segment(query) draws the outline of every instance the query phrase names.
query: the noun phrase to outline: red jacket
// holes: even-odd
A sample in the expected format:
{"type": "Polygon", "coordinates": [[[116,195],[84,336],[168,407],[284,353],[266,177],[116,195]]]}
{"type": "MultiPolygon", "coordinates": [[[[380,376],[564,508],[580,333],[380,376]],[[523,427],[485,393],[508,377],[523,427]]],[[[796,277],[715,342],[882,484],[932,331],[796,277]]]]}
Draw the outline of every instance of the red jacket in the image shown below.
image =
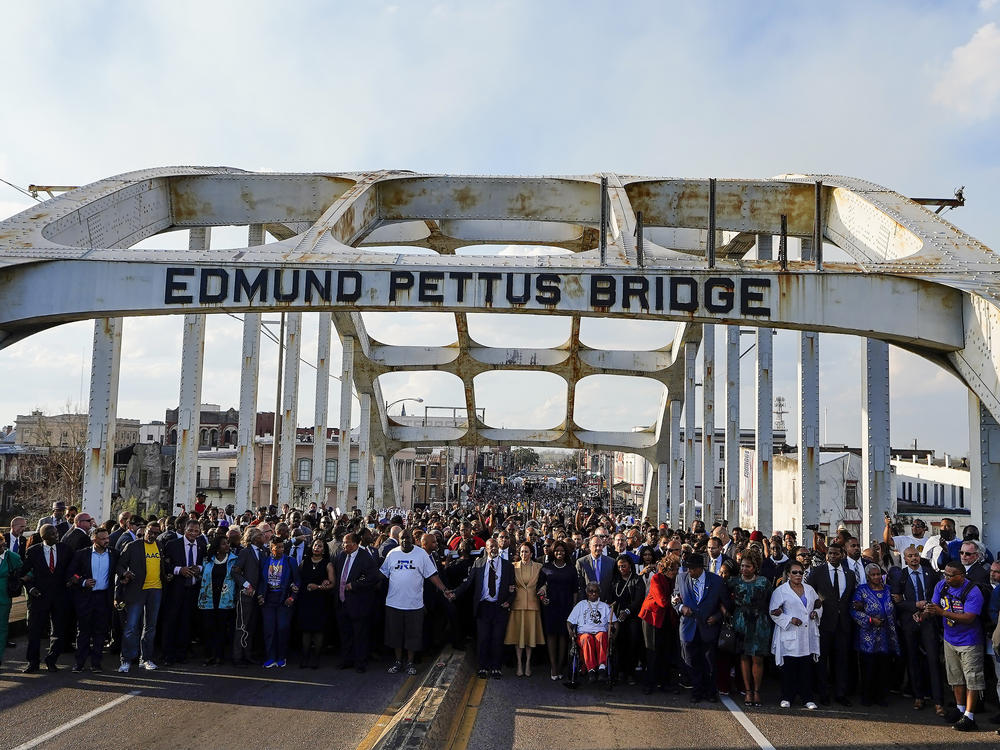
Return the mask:
{"type": "Polygon", "coordinates": [[[675,580],[661,573],[654,573],[650,579],[650,587],[639,613],[641,619],[656,628],[662,628],[666,623],[667,618],[674,618],[675,612],[670,602],[675,580]]]}

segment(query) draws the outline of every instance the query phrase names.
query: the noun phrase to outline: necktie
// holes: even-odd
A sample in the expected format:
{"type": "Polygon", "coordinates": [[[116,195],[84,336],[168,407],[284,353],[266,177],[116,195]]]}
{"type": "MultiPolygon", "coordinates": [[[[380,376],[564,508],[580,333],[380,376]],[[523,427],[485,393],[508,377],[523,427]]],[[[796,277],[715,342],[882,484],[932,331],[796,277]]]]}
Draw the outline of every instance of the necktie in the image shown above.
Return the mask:
{"type": "Polygon", "coordinates": [[[352,554],[348,554],[344,566],[342,573],[339,590],[340,601],[344,602],[345,600],[347,582],[352,560],[352,554]]]}
{"type": "Polygon", "coordinates": [[[925,597],[924,590],[922,585],[920,573],[916,570],[911,573],[913,579],[917,600],[918,601],[924,601],[925,597]]]}
{"type": "Polygon", "coordinates": [[[693,587],[696,605],[700,603],[702,597],[701,592],[701,584],[700,579],[693,579],[693,587]]]}
{"type": "Polygon", "coordinates": [[[834,566],[833,571],[833,586],[839,599],[840,593],[840,588],[838,572],[838,568],[834,566]]]}
{"type": "Polygon", "coordinates": [[[497,575],[495,567],[495,563],[491,560],[490,565],[488,584],[489,584],[489,594],[491,598],[495,598],[497,594],[497,575]]]}
{"type": "MultiPolygon", "coordinates": [[[[189,542],[188,547],[188,567],[194,567],[195,563],[194,547],[194,543],[189,542]]],[[[192,576],[192,578],[188,579],[187,584],[188,586],[192,586],[195,584],[195,580],[192,576]]]]}
{"type": "Polygon", "coordinates": [[[594,561],[595,581],[600,584],[600,556],[594,561]]]}
{"type": "Polygon", "coordinates": [[[54,573],[55,569],[55,563],[54,548],[50,547],[49,552],[49,569],[50,573],[54,573]]]}
{"type": "Polygon", "coordinates": [[[11,536],[11,543],[10,548],[12,552],[17,553],[17,537],[13,536],[11,536]]]}

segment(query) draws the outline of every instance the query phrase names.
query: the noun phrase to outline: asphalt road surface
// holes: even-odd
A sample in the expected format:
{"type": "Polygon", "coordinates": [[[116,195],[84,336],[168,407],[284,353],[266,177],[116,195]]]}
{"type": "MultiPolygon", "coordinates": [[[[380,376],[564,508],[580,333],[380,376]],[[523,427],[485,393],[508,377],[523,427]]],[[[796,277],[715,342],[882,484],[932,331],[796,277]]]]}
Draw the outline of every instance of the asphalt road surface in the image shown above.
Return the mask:
{"type": "Polygon", "coordinates": [[[764,692],[765,707],[742,710],[742,696],[737,695],[738,702],[690,704],[685,690],[679,695],[659,692],[645,697],[637,686],[617,685],[610,693],[601,685],[588,685],[572,691],[550,680],[544,664],[532,678],[508,677],[487,681],[467,746],[469,750],[565,748],[575,750],[615,748],[712,748],[729,749],[872,748],[937,748],[998,747],[1000,740],[987,718],[995,709],[978,716],[981,732],[958,733],[935,716],[932,708],[914,712],[911,700],[892,695],[889,708],[871,709],[857,707],[810,711],[803,708],[779,709],[774,689],[764,692]]]}
{"type": "MultiPolygon", "coordinates": [[[[59,673],[22,674],[25,638],[21,637],[16,648],[7,650],[0,674],[0,747],[4,750],[33,747],[55,750],[62,748],[167,748],[174,750],[193,748],[220,749],[357,748],[407,680],[406,674],[388,675],[383,664],[373,662],[365,674],[337,670],[332,655],[319,670],[299,669],[294,660],[284,669],[251,668],[244,670],[227,667],[218,672],[201,667],[200,658],[180,667],[146,672],[134,666],[130,673],[71,674],[72,656],[62,656],[59,673]]],[[[105,668],[118,667],[114,655],[105,656],[105,668]]]]}

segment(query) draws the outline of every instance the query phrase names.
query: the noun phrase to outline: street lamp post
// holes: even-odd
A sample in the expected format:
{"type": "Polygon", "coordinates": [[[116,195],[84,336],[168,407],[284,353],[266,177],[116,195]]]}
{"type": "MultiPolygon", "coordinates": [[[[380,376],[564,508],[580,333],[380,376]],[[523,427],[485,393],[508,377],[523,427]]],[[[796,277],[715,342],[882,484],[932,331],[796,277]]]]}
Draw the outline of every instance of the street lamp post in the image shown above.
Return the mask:
{"type": "Polygon", "coordinates": [[[386,413],[388,416],[388,411],[390,407],[398,403],[409,401],[413,401],[419,403],[423,403],[424,399],[419,397],[407,397],[395,400],[391,402],[387,402],[385,406],[386,413]]]}

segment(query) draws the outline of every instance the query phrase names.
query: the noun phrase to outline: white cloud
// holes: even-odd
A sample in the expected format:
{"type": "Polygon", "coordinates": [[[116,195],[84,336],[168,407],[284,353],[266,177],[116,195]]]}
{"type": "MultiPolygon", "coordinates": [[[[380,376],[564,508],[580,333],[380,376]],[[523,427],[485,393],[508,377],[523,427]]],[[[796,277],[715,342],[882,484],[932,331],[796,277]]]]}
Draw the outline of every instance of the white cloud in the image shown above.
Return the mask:
{"type": "Polygon", "coordinates": [[[1000,0],[980,0],[978,5],[979,9],[983,11],[987,11],[995,7],[1000,0]]]}
{"type": "Polygon", "coordinates": [[[993,115],[1000,100],[1000,29],[995,22],[991,22],[978,29],[968,43],[953,50],[950,63],[934,90],[932,96],[934,102],[956,112],[964,117],[976,120],[987,119],[993,115]]]}

